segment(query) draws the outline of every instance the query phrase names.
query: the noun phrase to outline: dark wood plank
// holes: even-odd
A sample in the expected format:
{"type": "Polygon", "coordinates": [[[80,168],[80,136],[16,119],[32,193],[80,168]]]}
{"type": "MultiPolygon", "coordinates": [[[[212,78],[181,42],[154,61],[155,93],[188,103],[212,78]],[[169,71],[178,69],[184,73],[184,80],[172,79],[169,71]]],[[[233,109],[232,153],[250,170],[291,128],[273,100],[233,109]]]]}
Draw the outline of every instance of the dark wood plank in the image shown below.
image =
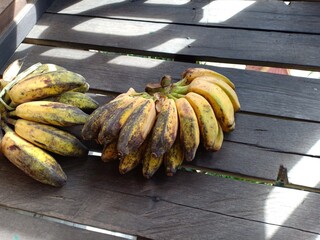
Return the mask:
{"type": "Polygon", "coordinates": [[[31,215],[35,214],[12,209],[6,209],[0,208],[0,226],[1,224],[0,235],[2,240],[25,239],[31,240],[44,239],[55,239],[72,240],[77,239],[100,240],[110,240],[123,239],[123,238],[96,232],[66,225],[62,223],[58,223],[59,221],[62,222],[62,220],[56,219],[57,222],[53,222],[52,220],[48,220],[43,216],[34,217],[31,215]]]}
{"type": "MultiPolygon", "coordinates": [[[[319,165],[320,148],[316,147],[319,134],[319,123],[259,115],[253,115],[242,112],[236,115],[237,126],[235,131],[225,136],[225,142],[222,149],[218,153],[199,152],[193,165],[266,179],[276,180],[280,164],[288,169],[289,179],[291,183],[320,188],[320,180],[316,170],[319,165]]],[[[149,81],[156,81],[164,73],[174,73],[175,78],[179,76],[179,72],[191,65],[173,62],[166,62],[152,59],[100,54],[92,52],[26,45],[22,45],[12,59],[28,55],[24,68],[38,61],[55,63],[84,75],[90,83],[92,88],[106,91],[117,93],[128,90],[129,86],[133,86],[139,91],[143,91],[143,86],[149,81]]],[[[241,98],[243,109],[247,112],[254,104],[255,112],[272,111],[276,116],[293,111],[304,111],[299,114],[299,118],[314,116],[314,121],[318,121],[319,111],[314,109],[319,105],[312,106],[313,98],[318,101],[319,96],[311,95],[306,89],[311,90],[319,84],[316,80],[245,71],[220,68],[219,70],[235,79],[240,96],[247,89],[241,87],[242,84],[259,90],[256,94],[253,90],[241,98]],[[293,105],[291,100],[297,97],[296,89],[305,89],[305,92],[300,93],[299,99],[293,105]],[[264,102],[255,100],[261,98],[261,94],[268,100],[264,102]],[[295,108],[301,104],[301,100],[305,105],[299,109],[295,108]],[[279,93],[272,95],[273,90],[279,93]],[[253,81],[258,81],[257,85],[253,81]]],[[[290,114],[286,116],[297,117],[290,114]]],[[[99,101],[103,103],[103,97],[99,101]]]]}
{"type": "Polygon", "coordinates": [[[11,23],[7,26],[6,30],[1,33],[0,38],[0,50],[1,54],[0,63],[0,68],[4,67],[3,66],[12,55],[16,49],[35,24],[42,14],[53,1],[53,0],[40,0],[36,1],[33,1],[33,4],[28,4],[22,9],[20,13],[15,19],[15,21],[11,21],[11,23]]]}
{"type": "Polygon", "coordinates": [[[97,0],[88,2],[73,0],[56,0],[47,12],[64,14],[81,15],[125,19],[136,19],[149,21],[185,24],[238,28],[257,29],[265,30],[320,33],[320,15],[319,17],[320,6],[315,2],[305,2],[293,1],[290,5],[286,5],[283,1],[258,1],[252,2],[240,1],[227,1],[221,2],[209,1],[184,1],[178,0],[153,2],[151,1],[112,1],[112,3],[108,3],[97,0]]]}
{"type": "Polygon", "coordinates": [[[188,61],[220,61],[256,65],[269,65],[283,67],[319,70],[320,61],[318,57],[320,45],[318,35],[308,34],[295,34],[278,32],[252,31],[240,29],[231,29],[199,27],[183,25],[137,21],[85,17],[56,14],[44,14],[36,25],[27,36],[26,42],[62,46],[71,46],[79,48],[84,48],[140,54],[175,58],[176,57],[182,58],[188,61]]]}
{"type": "MultiPolygon", "coordinates": [[[[143,91],[146,83],[158,81],[165,74],[170,74],[175,80],[179,79],[180,75],[186,68],[191,67],[200,66],[193,64],[126,56],[122,56],[115,54],[99,54],[92,52],[68,49],[41,47],[42,46],[22,45],[12,59],[28,56],[30,60],[26,61],[24,67],[29,66],[37,62],[51,62],[62,65],[85,76],[90,84],[92,89],[108,91],[120,93],[128,90],[129,86],[133,87],[138,91],[143,91]]],[[[320,110],[319,80],[315,79],[302,78],[251,71],[247,71],[235,69],[221,68],[200,65],[217,71],[229,77],[236,85],[243,112],[257,113],[319,122],[320,110]]]]}
{"type": "Polygon", "coordinates": [[[122,177],[117,171],[117,164],[105,164],[94,158],[73,160],[65,160],[61,163],[68,176],[68,182],[64,187],[59,189],[45,186],[37,183],[22,173],[5,160],[1,161],[0,177],[2,178],[0,201],[3,206],[12,207],[88,225],[154,239],[210,239],[214,238],[229,239],[253,239],[257,236],[262,239],[270,237],[274,239],[314,239],[319,237],[320,231],[319,218],[320,214],[318,204],[320,195],[301,191],[248,183],[194,173],[180,172],[173,177],[165,177],[161,174],[150,180],[144,180],[138,170],[122,177]]]}

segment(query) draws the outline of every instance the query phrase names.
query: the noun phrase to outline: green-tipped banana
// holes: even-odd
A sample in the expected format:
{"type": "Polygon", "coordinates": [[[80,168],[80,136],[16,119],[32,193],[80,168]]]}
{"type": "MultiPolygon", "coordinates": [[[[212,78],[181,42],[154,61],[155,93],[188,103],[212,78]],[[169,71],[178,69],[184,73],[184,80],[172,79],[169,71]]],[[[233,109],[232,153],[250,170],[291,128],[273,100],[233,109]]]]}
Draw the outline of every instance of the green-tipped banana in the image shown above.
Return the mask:
{"type": "Polygon", "coordinates": [[[49,63],[44,63],[46,64],[42,64],[37,68],[30,74],[25,77],[22,81],[28,78],[39,75],[45,73],[57,71],[64,71],[68,70],[63,67],[59,66],[55,64],[49,63]]]}
{"type": "Polygon", "coordinates": [[[28,102],[18,105],[15,111],[9,112],[9,116],[16,116],[28,120],[46,124],[58,126],[65,126],[80,125],[86,123],[89,117],[89,115],[83,112],[83,111],[76,107],[62,103],[46,101],[31,101],[33,102],[28,102]]]}
{"type": "Polygon", "coordinates": [[[47,184],[54,186],[59,187],[63,186],[66,182],[67,178],[61,167],[53,157],[40,148],[25,140],[19,136],[11,130],[7,130],[1,142],[1,146],[2,152],[6,158],[21,170],[28,175],[34,179],[42,183],[47,184]]]}
{"type": "Polygon", "coordinates": [[[78,74],[73,72],[67,71],[55,71],[33,76],[27,78],[22,81],[17,82],[9,91],[9,94],[13,104],[17,105],[22,103],[41,99],[52,96],[58,95],[64,92],[74,89],[80,88],[87,85],[85,78],[78,74]]]}
{"type": "Polygon", "coordinates": [[[88,94],[80,92],[67,91],[60,94],[59,95],[43,99],[45,101],[50,101],[59,102],[71,105],[77,107],[86,112],[91,112],[98,108],[99,107],[99,103],[89,96],[88,94]]]}
{"type": "Polygon", "coordinates": [[[88,151],[87,147],[80,142],[76,137],[69,133],[52,126],[47,125],[22,119],[17,119],[19,120],[14,121],[14,129],[17,134],[21,137],[39,147],[48,151],[64,156],[75,156],[73,157],[83,156],[87,155],[88,151]]]}

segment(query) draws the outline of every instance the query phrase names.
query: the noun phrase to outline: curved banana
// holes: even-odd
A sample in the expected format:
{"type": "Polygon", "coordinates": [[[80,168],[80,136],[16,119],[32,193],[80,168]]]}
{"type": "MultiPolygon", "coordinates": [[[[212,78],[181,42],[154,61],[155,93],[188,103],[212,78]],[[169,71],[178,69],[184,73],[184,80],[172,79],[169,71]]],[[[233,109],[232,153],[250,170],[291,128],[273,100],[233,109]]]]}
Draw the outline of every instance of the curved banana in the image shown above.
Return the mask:
{"type": "Polygon", "coordinates": [[[189,92],[189,93],[185,95],[185,97],[191,105],[197,117],[200,130],[201,138],[204,146],[206,150],[213,151],[214,144],[216,140],[218,134],[219,128],[217,120],[213,110],[209,102],[202,96],[198,94],[193,92],[189,92]]]}
{"type": "Polygon", "coordinates": [[[175,101],[172,99],[166,98],[163,103],[160,112],[157,117],[156,121],[152,130],[151,141],[151,153],[158,157],[162,156],[166,152],[170,149],[174,142],[176,138],[178,129],[178,116],[175,101]]]}
{"type": "Polygon", "coordinates": [[[220,150],[222,146],[224,138],[224,134],[222,129],[220,125],[219,124],[219,128],[218,135],[214,144],[213,150],[216,151],[220,150]]]}
{"type": "Polygon", "coordinates": [[[218,121],[222,127],[223,131],[228,132],[232,131],[234,128],[234,124],[235,120],[234,115],[234,109],[231,101],[227,95],[220,87],[215,84],[209,82],[198,80],[194,80],[189,84],[188,88],[188,92],[194,92],[199,94],[206,98],[211,105],[214,111],[218,121]]]}
{"type": "Polygon", "coordinates": [[[98,138],[98,135],[102,126],[103,121],[105,120],[109,113],[113,111],[117,108],[122,105],[122,101],[123,101],[127,100],[124,98],[133,98],[129,95],[135,90],[130,90],[126,93],[121,94],[111,101],[101,106],[95,110],[90,114],[88,119],[82,128],[81,133],[83,139],[86,140],[93,140],[98,138]]]}
{"type": "Polygon", "coordinates": [[[44,63],[46,64],[42,64],[37,68],[30,74],[26,76],[27,77],[20,81],[22,81],[30,77],[31,77],[45,73],[57,71],[66,71],[67,69],[63,67],[59,66],[55,64],[49,63],[44,63]]]}
{"type": "Polygon", "coordinates": [[[99,103],[88,95],[88,94],[80,92],[67,91],[55,96],[49,97],[41,100],[46,101],[48,101],[59,102],[71,105],[77,107],[86,112],[91,112],[98,108],[99,107],[99,103]]]}
{"type": "Polygon", "coordinates": [[[195,113],[192,107],[186,98],[180,98],[175,100],[176,105],[179,118],[180,136],[180,141],[182,145],[183,150],[185,159],[187,161],[192,161],[194,158],[198,147],[200,142],[200,132],[197,118],[195,113]]]}
{"type": "Polygon", "coordinates": [[[83,156],[87,155],[88,151],[87,147],[79,141],[76,137],[69,133],[52,126],[31,121],[22,119],[17,119],[19,120],[14,121],[14,129],[16,133],[21,137],[39,147],[48,151],[64,156],[75,156],[73,157],[83,156]]]}
{"type": "Polygon", "coordinates": [[[235,86],[231,80],[225,76],[219,73],[209,69],[203,68],[188,68],[181,74],[183,79],[184,78],[186,79],[188,84],[194,80],[196,78],[202,76],[212,76],[212,77],[220,79],[226,83],[232,88],[235,89],[235,86]]]}
{"type": "Polygon", "coordinates": [[[139,106],[132,112],[130,117],[125,123],[121,129],[119,135],[118,146],[117,146],[120,156],[124,156],[128,154],[138,148],[143,143],[147,136],[150,132],[152,128],[156,118],[156,112],[154,100],[150,98],[143,100],[140,106],[139,106]]]}
{"type": "Polygon", "coordinates": [[[47,184],[58,187],[62,186],[66,183],[67,177],[63,171],[61,167],[53,157],[40,148],[32,144],[20,137],[14,132],[11,130],[6,132],[1,142],[1,146],[2,152],[7,159],[25,173],[34,179],[42,183],[47,184]]]}
{"type": "Polygon", "coordinates": [[[33,102],[28,102],[18,105],[14,111],[9,112],[9,116],[17,116],[26,120],[28,120],[46,124],[58,126],[67,126],[78,125],[86,123],[88,119],[89,115],[85,113],[81,110],[73,106],[61,103],[56,102],[44,101],[31,101],[33,102]]]}
{"type": "Polygon", "coordinates": [[[17,105],[22,103],[45,98],[51,96],[57,95],[63,92],[82,87],[87,84],[84,77],[76,73],[68,71],[56,71],[52,72],[49,72],[38,75],[32,76],[21,81],[16,83],[8,92],[11,99],[13,103],[17,105]]]}
{"type": "Polygon", "coordinates": [[[231,101],[233,105],[234,109],[235,112],[239,111],[241,106],[237,95],[235,91],[235,90],[222,80],[220,78],[216,78],[211,76],[201,76],[196,78],[193,80],[205,81],[210,82],[217,85],[227,94],[231,101]]]}
{"type": "Polygon", "coordinates": [[[141,162],[145,151],[146,145],[146,141],[144,141],[140,147],[134,150],[128,154],[120,158],[119,168],[119,172],[122,174],[125,174],[137,167],[141,162]]]}
{"type": "Polygon", "coordinates": [[[173,176],[181,165],[182,165],[184,158],[184,156],[182,146],[180,143],[180,139],[178,138],[176,138],[176,140],[170,149],[164,155],[163,161],[164,161],[166,175],[169,176],[173,176]]]}
{"type": "Polygon", "coordinates": [[[102,151],[101,160],[104,162],[110,162],[118,159],[117,142],[118,141],[114,141],[107,144],[105,144],[102,151]]]}
{"type": "Polygon", "coordinates": [[[124,124],[131,115],[135,108],[139,106],[142,102],[144,98],[142,97],[128,97],[123,99],[122,104],[112,111],[110,111],[107,118],[103,121],[101,129],[98,136],[98,142],[101,144],[107,144],[112,141],[113,141],[118,138],[121,129],[124,124]]]}
{"type": "Polygon", "coordinates": [[[142,162],[142,173],[145,178],[150,179],[160,167],[163,161],[163,155],[157,156],[151,152],[151,142],[150,140],[145,151],[142,162]]]}

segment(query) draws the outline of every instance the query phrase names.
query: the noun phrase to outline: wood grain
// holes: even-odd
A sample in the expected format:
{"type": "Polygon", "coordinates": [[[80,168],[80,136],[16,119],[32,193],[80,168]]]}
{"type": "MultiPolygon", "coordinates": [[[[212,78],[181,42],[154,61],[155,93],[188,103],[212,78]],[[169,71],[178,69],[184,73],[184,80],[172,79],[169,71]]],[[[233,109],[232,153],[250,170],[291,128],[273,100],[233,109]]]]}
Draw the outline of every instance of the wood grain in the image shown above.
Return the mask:
{"type": "Polygon", "coordinates": [[[123,20],[81,16],[74,16],[48,13],[43,15],[37,24],[27,36],[26,43],[33,43],[58,46],[72,46],[78,48],[85,48],[147,55],[173,58],[177,57],[183,58],[187,61],[220,61],[253,65],[267,65],[291,68],[302,68],[318,70],[320,64],[318,56],[320,45],[317,35],[309,34],[294,34],[282,32],[272,32],[237,29],[198,27],[194,26],[129,20],[123,20]],[[42,26],[51,26],[46,29],[42,26]],[[234,43],[234,38],[238,39],[234,43]]]}

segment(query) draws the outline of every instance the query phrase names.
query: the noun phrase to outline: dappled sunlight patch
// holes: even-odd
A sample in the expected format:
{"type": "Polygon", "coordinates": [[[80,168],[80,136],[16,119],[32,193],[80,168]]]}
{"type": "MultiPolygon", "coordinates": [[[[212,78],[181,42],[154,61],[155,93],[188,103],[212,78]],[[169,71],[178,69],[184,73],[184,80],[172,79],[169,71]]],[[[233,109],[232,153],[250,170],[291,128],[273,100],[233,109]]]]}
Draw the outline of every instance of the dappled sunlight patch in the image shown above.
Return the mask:
{"type": "Polygon", "coordinates": [[[196,41],[196,39],[184,38],[173,38],[155,47],[148,49],[150,51],[159,51],[166,52],[177,53],[186,48],[192,43],[196,41]]]}
{"type": "Polygon", "coordinates": [[[111,64],[126,66],[139,68],[143,68],[147,69],[156,67],[166,61],[164,60],[158,60],[147,58],[142,58],[123,56],[118,56],[109,61],[108,63],[111,64]],[[137,59],[139,59],[139,64],[137,64],[137,59]]]}
{"type": "Polygon", "coordinates": [[[58,58],[74,60],[81,60],[86,59],[93,56],[95,54],[94,52],[86,51],[77,51],[77,54],[74,54],[75,50],[70,49],[58,48],[56,49],[51,49],[44,52],[40,54],[42,56],[54,58],[58,58]]]}

